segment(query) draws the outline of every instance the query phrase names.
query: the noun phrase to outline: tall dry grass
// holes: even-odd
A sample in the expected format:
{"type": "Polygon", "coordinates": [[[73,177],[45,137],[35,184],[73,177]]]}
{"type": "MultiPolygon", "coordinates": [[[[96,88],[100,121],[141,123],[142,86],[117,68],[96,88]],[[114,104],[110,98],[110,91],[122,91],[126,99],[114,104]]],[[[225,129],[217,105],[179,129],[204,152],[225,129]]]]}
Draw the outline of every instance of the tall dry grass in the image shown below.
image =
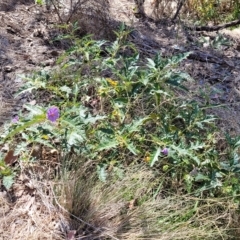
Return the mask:
{"type": "Polygon", "coordinates": [[[238,220],[235,214],[236,206],[232,204],[231,199],[205,198],[195,197],[191,195],[185,194],[180,195],[162,188],[162,183],[165,179],[156,179],[153,173],[144,166],[140,165],[129,169],[120,178],[115,175],[111,176],[106,183],[100,182],[95,173],[90,173],[87,169],[70,173],[64,177],[55,190],[58,196],[58,203],[72,215],[74,229],[79,234],[93,235],[96,240],[98,236],[104,239],[159,239],[163,240],[182,239],[186,240],[199,239],[230,239],[235,233],[234,229],[238,227],[238,220]]]}

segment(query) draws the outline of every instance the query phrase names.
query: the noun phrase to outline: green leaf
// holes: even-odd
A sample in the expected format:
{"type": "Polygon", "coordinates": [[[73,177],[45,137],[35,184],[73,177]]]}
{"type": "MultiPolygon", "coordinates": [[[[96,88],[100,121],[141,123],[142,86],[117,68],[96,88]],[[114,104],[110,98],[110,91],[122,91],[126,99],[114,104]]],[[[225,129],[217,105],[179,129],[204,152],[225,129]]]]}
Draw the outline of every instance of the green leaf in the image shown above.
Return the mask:
{"type": "Polygon", "coordinates": [[[44,113],[43,115],[39,115],[33,116],[35,117],[31,120],[24,123],[22,124],[24,125],[18,126],[5,137],[5,140],[7,140],[7,139],[12,137],[17,134],[20,133],[29,127],[35,124],[37,124],[42,122],[46,120],[46,117],[44,113]]]}
{"type": "Polygon", "coordinates": [[[72,89],[65,85],[66,86],[63,86],[59,88],[61,90],[59,91],[65,92],[69,95],[72,91],[72,89]]]}
{"type": "Polygon", "coordinates": [[[203,149],[205,147],[205,143],[199,143],[198,141],[195,143],[191,142],[190,146],[191,144],[190,149],[193,150],[197,150],[195,151],[203,149]]]}
{"type": "Polygon", "coordinates": [[[234,152],[233,155],[233,165],[235,165],[239,163],[239,158],[240,160],[239,154],[236,152],[234,152]]]}
{"type": "Polygon", "coordinates": [[[240,140],[238,141],[234,144],[235,149],[236,148],[240,146],[240,140]]]}
{"type": "Polygon", "coordinates": [[[162,94],[168,96],[170,96],[170,94],[165,91],[158,89],[160,90],[154,90],[154,88],[151,92],[151,94],[155,93],[162,94]]]}
{"type": "Polygon", "coordinates": [[[25,89],[19,91],[14,95],[15,97],[16,98],[21,95],[25,93],[29,93],[27,92],[31,93],[32,91],[33,90],[38,88],[35,86],[32,87],[29,87],[25,89]]]}
{"type": "Polygon", "coordinates": [[[100,128],[99,131],[100,131],[107,134],[112,135],[114,135],[114,130],[109,128],[100,128]]]}
{"type": "Polygon", "coordinates": [[[106,116],[99,116],[101,115],[94,116],[90,116],[92,115],[89,116],[84,119],[82,119],[84,124],[89,124],[90,123],[94,124],[95,123],[99,120],[102,120],[106,118],[106,116]]]}
{"type": "Polygon", "coordinates": [[[24,107],[26,109],[33,115],[41,115],[45,113],[45,111],[42,107],[38,106],[34,106],[29,104],[25,104],[24,107]]]}
{"type": "Polygon", "coordinates": [[[156,69],[156,64],[155,63],[152,59],[148,58],[147,59],[148,62],[147,65],[150,69],[156,69]]]}
{"type": "Polygon", "coordinates": [[[10,175],[8,176],[4,176],[3,179],[3,183],[4,187],[8,190],[10,189],[14,182],[14,175],[10,175]]]}
{"type": "Polygon", "coordinates": [[[129,143],[125,142],[126,146],[130,152],[131,152],[135,155],[137,155],[139,151],[137,150],[135,146],[131,143],[129,143]]]}
{"type": "Polygon", "coordinates": [[[63,118],[65,119],[61,119],[61,123],[64,124],[65,124],[66,127],[68,127],[72,129],[76,129],[77,131],[77,127],[78,129],[81,122],[80,121],[76,121],[76,119],[74,118],[68,119],[70,118],[63,118]]]}
{"type": "Polygon", "coordinates": [[[26,152],[26,150],[28,146],[29,143],[24,141],[22,141],[16,146],[14,151],[15,155],[18,155],[22,153],[22,152],[26,152]]]}
{"type": "Polygon", "coordinates": [[[144,121],[148,119],[146,118],[141,118],[143,119],[133,120],[131,124],[125,126],[125,129],[130,133],[136,132],[140,131],[140,126],[143,125],[144,121]]]}
{"type": "Polygon", "coordinates": [[[141,72],[139,81],[145,86],[149,83],[150,79],[148,75],[147,75],[145,71],[143,72],[141,72]]]}
{"type": "Polygon", "coordinates": [[[12,171],[10,167],[6,165],[6,163],[4,161],[0,160],[0,176],[3,177],[7,176],[12,175],[12,171]]]}
{"type": "Polygon", "coordinates": [[[39,5],[43,5],[43,0],[35,0],[35,3],[39,5]]]}
{"type": "Polygon", "coordinates": [[[101,143],[97,149],[97,151],[109,150],[110,149],[117,147],[119,143],[118,142],[116,139],[110,139],[109,141],[101,142],[101,143]]]}
{"type": "Polygon", "coordinates": [[[182,89],[186,91],[188,91],[188,89],[184,86],[181,84],[185,79],[181,77],[181,73],[176,73],[172,74],[172,72],[169,77],[170,78],[166,80],[166,83],[171,85],[182,89]]]}
{"type": "Polygon", "coordinates": [[[48,147],[54,149],[54,147],[50,142],[49,140],[41,139],[40,137],[38,138],[37,138],[32,142],[37,143],[38,143],[48,147]]]}
{"type": "Polygon", "coordinates": [[[192,52],[185,52],[187,53],[182,53],[174,56],[170,59],[169,60],[169,64],[171,65],[175,65],[181,62],[187,58],[191,53],[192,52]]]}
{"type": "Polygon", "coordinates": [[[150,167],[151,167],[155,164],[158,159],[159,156],[161,152],[161,150],[159,147],[156,151],[151,154],[150,159],[150,167]]]}
{"type": "Polygon", "coordinates": [[[194,160],[198,166],[199,164],[200,166],[200,161],[198,157],[197,157],[193,151],[193,154],[190,150],[189,152],[189,149],[185,149],[175,145],[171,145],[172,149],[174,149],[177,153],[179,157],[183,156],[187,156],[194,160]]]}
{"type": "Polygon", "coordinates": [[[195,181],[210,181],[209,177],[200,173],[199,172],[195,178],[195,181]]]}
{"type": "Polygon", "coordinates": [[[229,163],[221,162],[220,161],[220,165],[222,169],[227,171],[231,171],[231,165],[229,163]]]}
{"type": "Polygon", "coordinates": [[[79,135],[79,132],[72,131],[68,136],[68,144],[72,146],[72,145],[76,145],[84,141],[85,139],[85,133],[83,130],[81,135],[80,133],[79,135]]]}
{"type": "Polygon", "coordinates": [[[207,124],[212,123],[217,119],[216,117],[213,117],[209,118],[202,120],[202,123],[209,123],[207,124]]]}
{"type": "Polygon", "coordinates": [[[106,164],[102,165],[104,166],[99,166],[98,164],[97,169],[98,176],[100,180],[100,181],[105,182],[106,182],[107,175],[106,170],[106,164]]]}

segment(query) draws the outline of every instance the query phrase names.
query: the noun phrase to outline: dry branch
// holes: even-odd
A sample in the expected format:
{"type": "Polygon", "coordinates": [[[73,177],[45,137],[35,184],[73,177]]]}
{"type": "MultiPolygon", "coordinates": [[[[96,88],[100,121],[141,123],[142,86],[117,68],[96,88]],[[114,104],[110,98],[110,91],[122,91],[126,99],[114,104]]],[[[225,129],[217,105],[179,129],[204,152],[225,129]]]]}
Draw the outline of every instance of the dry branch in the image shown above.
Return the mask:
{"type": "Polygon", "coordinates": [[[178,5],[175,15],[173,16],[172,21],[174,22],[179,14],[185,2],[185,0],[180,0],[178,4],[178,5]]]}
{"type": "Polygon", "coordinates": [[[237,20],[236,20],[223,24],[221,24],[213,26],[193,26],[187,28],[191,30],[202,31],[215,31],[223,29],[228,27],[232,27],[240,24],[240,19],[237,20]]]}

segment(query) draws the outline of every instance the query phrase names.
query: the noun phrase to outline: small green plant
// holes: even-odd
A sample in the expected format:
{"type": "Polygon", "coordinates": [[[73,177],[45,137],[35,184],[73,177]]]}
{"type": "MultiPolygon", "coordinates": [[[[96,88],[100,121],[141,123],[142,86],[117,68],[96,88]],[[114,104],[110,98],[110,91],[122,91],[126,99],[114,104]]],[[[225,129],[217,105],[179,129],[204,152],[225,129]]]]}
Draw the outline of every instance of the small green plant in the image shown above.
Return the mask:
{"type": "Polygon", "coordinates": [[[232,44],[230,40],[223,36],[223,35],[220,34],[218,35],[212,40],[208,37],[201,37],[199,41],[198,40],[198,44],[199,44],[204,47],[209,47],[209,46],[215,49],[221,50],[226,47],[231,45],[232,44]]]}
{"type": "Polygon", "coordinates": [[[35,0],[35,4],[41,5],[46,4],[50,1],[48,0],[35,0]]]}
{"type": "Polygon", "coordinates": [[[2,160],[1,158],[0,163],[0,178],[2,179],[2,183],[3,185],[6,189],[10,189],[13,183],[14,183],[14,179],[15,175],[14,172],[11,167],[6,164],[3,158],[2,160]]]}

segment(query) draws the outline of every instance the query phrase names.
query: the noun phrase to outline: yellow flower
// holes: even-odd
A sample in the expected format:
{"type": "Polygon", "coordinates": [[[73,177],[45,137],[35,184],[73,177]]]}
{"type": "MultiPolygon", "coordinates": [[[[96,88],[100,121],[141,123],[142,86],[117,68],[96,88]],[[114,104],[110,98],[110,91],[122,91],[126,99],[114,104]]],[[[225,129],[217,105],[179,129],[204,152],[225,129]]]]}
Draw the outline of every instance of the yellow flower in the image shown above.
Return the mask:
{"type": "Polygon", "coordinates": [[[149,152],[147,152],[144,157],[144,161],[148,163],[150,160],[150,156],[149,152]]]}
{"type": "Polygon", "coordinates": [[[113,80],[110,78],[106,78],[106,79],[111,86],[116,87],[118,83],[118,82],[113,80]]]}
{"type": "Polygon", "coordinates": [[[49,138],[48,135],[42,135],[42,138],[46,140],[50,139],[49,138]]]}

